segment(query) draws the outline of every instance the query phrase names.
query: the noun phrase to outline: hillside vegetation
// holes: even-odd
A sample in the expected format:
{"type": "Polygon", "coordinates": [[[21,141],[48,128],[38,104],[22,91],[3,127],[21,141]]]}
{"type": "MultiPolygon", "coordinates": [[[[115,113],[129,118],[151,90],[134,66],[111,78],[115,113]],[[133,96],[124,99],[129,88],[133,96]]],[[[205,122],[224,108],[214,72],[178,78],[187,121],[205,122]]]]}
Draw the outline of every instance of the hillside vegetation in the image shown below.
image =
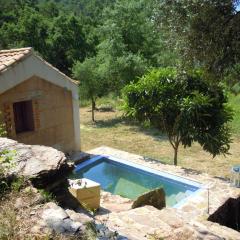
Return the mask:
{"type": "MultiPolygon", "coordinates": [[[[150,96],[143,88],[140,96],[135,90],[131,92],[125,92],[125,106],[129,95],[133,102],[128,113],[142,113],[136,118],[140,121],[144,119],[143,125],[153,126],[157,122],[159,126],[156,135],[166,132],[168,137],[174,132],[173,136],[177,139],[177,146],[181,143],[190,147],[193,142],[198,141],[206,151],[211,152],[213,156],[227,152],[229,148],[230,134],[228,127],[231,117],[229,109],[225,108],[226,96],[231,92],[237,94],[240,88],[240,44],[239,37],[240,27],[239,23],[240,15],[238,10],[239,0],[213,0],[209,1],[197,0],[170,1],[166,0],[89,0],[30,0],[22,1],[8,0],[0,0],[0,49],[32,46],[42,57],[66,74],[79,81],[79,91],[81,100],[91,101],[91,118],[93,122],[99,118],[93,115],[99,106],[99,99],[110,94],[121,98],[123,90],[130,86],[134,89],[139,81],[149,78],[153,71],[165,72],[169,70],[179,73],[176,79],[183,81],[181,86],[185,86],[185,94],[182,90],[172,95],[173,85],[168,84],[167,88],[157,85],[160,81],[156,80],[155,89],[151,87],[151,81],[146,81],[144,85],[146,89],[150,86],[150,96]],[[171,119],[172,132],[163,125],[168,111],[159,112],[164,104],[170,108],[175,117],[168,115],[171,119]],[[187,114],[189,123],[182,119],[185,125],[181,124],[176,127],[176,116],[182,116],[183,112],[187,114]],[[190,80],[187,87],[183,79],[194,79],[196,74],[203,85],[190,80]],[[155,108],[151,103],[153,112],[148,112],[144,108],[146,101],[154,103],[155,108]],[[191,122],[191,115],[198,119],[198,133],[191,122]],[[159,92],[158,98],[170,100],[165,102],[156,100],[156,90],[163,89],[159,92]],[[203,84],[210,94],[204,97],[203,84]],[[141,100],[143,104],[136,105],[137,100],[141,100]],[[215,111],[219,113],[214,120],[215,111]],[[173,99],[177,103],[174,108],[173,99]],[[216,102],[216,110],[212,107],[216,102]]],[[[235,136],[239,125],[237,112],[232,123],[235,136]]],[[[239,98],[232,95],[230,105],[237,104],[239,98]]],[[[134,124],[141,129],[139,121],[134,124]]],[[[165,77],[166,83],[170,79],[165,77]]],[[[106,144],[104,139],[101,144],[106,144]]],[[[144,155],[149,155],[139,150],[144,155]]]]}

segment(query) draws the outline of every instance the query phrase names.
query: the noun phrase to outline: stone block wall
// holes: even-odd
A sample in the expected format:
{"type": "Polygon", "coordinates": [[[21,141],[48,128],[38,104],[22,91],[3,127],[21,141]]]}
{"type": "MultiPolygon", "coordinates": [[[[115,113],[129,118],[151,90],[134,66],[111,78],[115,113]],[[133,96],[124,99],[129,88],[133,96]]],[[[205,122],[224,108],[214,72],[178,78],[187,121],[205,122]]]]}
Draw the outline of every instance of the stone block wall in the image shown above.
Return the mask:
{"type": "Polygon", "coordinates": [[[74,149],[74,132],[73,111],[72,96],[71,92],[61,87],[55,85],[44,80],[34,76],[13,88],[0,95],[0,110],[2,113],[2,117],[1,121],[4,121],[7,129],[8,137],[26,144],[34,144],[50,146],[66,152],[70,151],[74,149]],[[17,134],[15,130],[13,103],[24,101],[28,101],[32,101],[34,125],[34,131],[26,132],[17,134]]]}

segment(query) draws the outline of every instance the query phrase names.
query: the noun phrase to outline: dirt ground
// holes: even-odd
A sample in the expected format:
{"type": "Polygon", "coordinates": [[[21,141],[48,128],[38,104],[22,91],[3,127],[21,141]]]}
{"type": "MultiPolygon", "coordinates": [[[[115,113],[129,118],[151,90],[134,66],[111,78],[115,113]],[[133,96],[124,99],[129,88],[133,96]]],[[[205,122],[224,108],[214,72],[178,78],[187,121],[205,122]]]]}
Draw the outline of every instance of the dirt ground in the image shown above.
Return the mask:
{"type": "MultiPolygon", "coordinates": [[[[86,107],[80,109],[81,133],[81,147],[83,151],[89,150],[101,146],[107,146],[133,153],[156,159],[164,163],[172,164],[173,160],[173,150],[166,137],[166,136],[160,134],[156,130],[140,127],[136,124],[130,123],[123,118],[121,111],[109,112],[96,112],[96,123],[91,123],[91,115],[90,108],[86,107]]],[[[230,170],[231,166],[240,163],[239,157],[240,155],[240,139],[236,137],[233,137],[233,141],[231,145],[230,154],[226,156],[221,155],[214,158],[209,154],[201,149],[201,148],[198,144],[194,144],[191,148],[187,148],[179,147],[178,165],[188,168],[197,170],[208,173],[214,176],[223,177],[230,177],[230,170]]]]}

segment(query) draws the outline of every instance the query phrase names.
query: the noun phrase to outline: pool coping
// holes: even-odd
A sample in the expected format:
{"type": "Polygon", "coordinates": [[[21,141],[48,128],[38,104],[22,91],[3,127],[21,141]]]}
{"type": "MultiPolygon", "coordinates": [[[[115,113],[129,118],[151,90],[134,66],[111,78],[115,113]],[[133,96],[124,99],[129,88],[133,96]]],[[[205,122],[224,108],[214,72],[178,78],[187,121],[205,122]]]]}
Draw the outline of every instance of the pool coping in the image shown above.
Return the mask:
{"type": "Polygon", "coordinates": [[[172,181],[178,182],[197,188],[199,188],[193,192],[193,193],[181,200],[176,204],[172,206],[167,206],[170,207],[175,208],[179,208],[183,206],[187,201],[191,199],[195,196],[203,192],[203,191],[208,188],[203,184],[195,180],[181,176],[163,171],[156,170],[153,168],[147,167],[143,165],[115,157],[110,155],[102,154],[100,155],[96,155],[93,157],[83,162],[76,165],[74,171],[78,171],[83,168],[89,165],[90,164],[94,163],[103,158],[105,158],[118,164],[120,164],[136,168],[142,171],[151,173],[167,179],[174,180],[172,181]]]}

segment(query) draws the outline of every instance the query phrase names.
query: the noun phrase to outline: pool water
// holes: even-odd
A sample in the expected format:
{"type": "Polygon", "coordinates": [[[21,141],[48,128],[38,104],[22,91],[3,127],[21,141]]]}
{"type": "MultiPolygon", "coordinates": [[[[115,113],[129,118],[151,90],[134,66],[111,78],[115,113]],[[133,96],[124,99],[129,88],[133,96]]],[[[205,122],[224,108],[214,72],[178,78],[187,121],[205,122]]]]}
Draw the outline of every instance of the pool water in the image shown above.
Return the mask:
{"type": "Polygon", "coordinates": [[[100,183],[102,189],[111,193],[134,200],[140,195],[156,188],[163,187],[165,191],[166,195],[166,206],[173,206],[185,198],[189,196],[199,188],[193,186],[158,175],[151,172],[146,171],[127,165],[110,160],[106,158],[102,158],[98,160],[83,167],[77,167],[73,174],[69,177],[73,179],[80,178],[87,178],[96,182],[100,183]]]}

